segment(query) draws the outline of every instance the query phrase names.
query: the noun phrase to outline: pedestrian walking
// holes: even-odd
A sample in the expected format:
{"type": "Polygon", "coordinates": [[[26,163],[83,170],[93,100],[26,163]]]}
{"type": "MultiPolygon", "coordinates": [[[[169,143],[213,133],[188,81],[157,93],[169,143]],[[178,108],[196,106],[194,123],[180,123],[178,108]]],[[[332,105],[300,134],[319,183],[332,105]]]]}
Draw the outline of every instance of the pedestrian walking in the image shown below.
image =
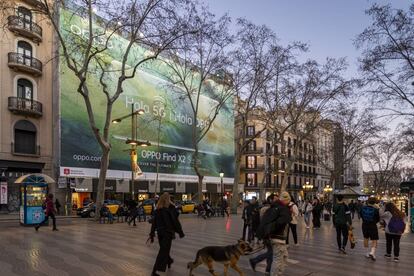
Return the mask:
{"type": "Polygon", "coordinates": [[[346,250],[345,250],[348,240],[348,228],[352,225],[352,221],[349,209],[347,205],[343,200],[343,195],[337,195],[337,201],[335,205],[334,203],[333,210],[333,222],[336,229],[337,238],[337,242],[338,248],[341,253],[346,254],[346,250]]]}
{"type": "Polygon", "coordinates": [[[299,215],[299,210],[297,205],[293,197],[291,197],[291,201],[289,204],[289,208],[292,218],[291,223],[290,221],[287,235],[286,244],[289,244],[289,233],[291,230],[294,241],[295,246],[296,245],[298,244],[297,231],[297,226],[299,215]]]}
{"type": "Polygon", "coordinates": [[[351,200],[350,204],[349,202],[349,207],[351,214],[351,219],[353,220],[355,215],[356,209],[356,202],[355,204],[353,200],[351,200]]]}
{"type": "Polygon", "coordinates": [[[362,225],[362,229],[364,240],[364,247],[369,249],[369,240],[371,240],[371,246],[369,251],[367,252],[366,257],[374,261],[376,260],[376,254],[375,256],[378,241],[379,239],[377,223],[380,221],[379,210],[376,204],[376,198],[372,197],[368,199],[368,200],[366,205],[362,207],[361,213],[362,221],[363,219],[362,225]]]}
{"type": "Polygon", "coordinates": [[[59,215],[60,215],[60,211],[61,205],[58,199],[56,198],[55,202],[56,212],[57,210],[56,214],[59,215]]]}
{"type": "Polygon", "coordinates": [[[157,232],[158,239],[159,243],[159,250],[153,269],[151,276],[159,276],[158,272],[165,272],[167,267],[170,268],[174,261],[170,256],[170,252],[172,244],[172,240],[175,239],[175,233],[178,233],[180,238],[183,238],[185,236],[180,223],[177,215],[175,209],[171,208],[170,195],[167,193],[162,194],[157,203],[156,210],[152,222],[151,231],[149,237],[152,244],[154,242],[155,232],[157,232]]]}
{"type": "Polygon", "coordinates": [[[250,240],[254,242],[255,240],[257,228],[259,227],[260,223],[260,208],[256,197],[253,197],[250,203],[251,211],[251,227],[250,240]]]}
{"type": "Polygon", "coordinates": [[[313,206],[310,200],[306,200],[304,203],[303,208],[303,214],[306,227],[308,230],[310,227],[310,221],[312,213],[313,206]]]}
{"type": "Polygon", "coordinates": [[[53,194],[48,194],[48,195],[42,206],[45,212],[45,217],[43,221],[35,226],[35,230],[38,231],[41,225],[48,221],[49,217],[51,217],[53,222],[53,231],[58,231],[57,227],[56,226],[56,219],[55,215],[56,213],[56,209],[53,200],[53,194]]]}
{"type": "Polygon", "coordinates": [[[136,219],[138,216],[138,208],[137,210],[138,203],[134,200],[130,200],[129,205],[129,209],[128,207],[129,213],[129,217],[127,221],[128,225],[131,225],[131,222],[133,222],[133,226],[136,226],[136,219]]]}
{"type": "MultiPolygon", "coordinates": [[[[265,275],[270,275],[272,262],[273,260],[273,252],[272,245],[270,241],[269,237],[265,237],[262,239],[264,245],[266,249],[266,252],[256,256],[256,257],[250,259],[249,262],[251,267],[253,271],[255,271],[256,265],[264,260],[266,260],[266,266],[265,275]]],[[[263,206],[260,210],[260,218],[262,219],[267,210],[278,200],[278,195],[276,194],[271,194],[267,199],[265,203],[263,206]]]]}
{"type": "Polygon", "coordinates": [[[355,212],[357,213],[358,219],[359,221],[361,218],[361,212],[363,205],[361,201],[359,199],[358,202],[356,204],[355,212]]]}
{"type": "Polygon", "coordinates": [[[315,197],[312,206],[312,216],[313,228],[318,229],[319,229],[321,225],[321,220],[320,222],[323,207],[318,198],[315,197]]]}
{"type": "Polygon", "coordinates": [[[223,198],[223,202],[222,206],[223,210],[223,214],[225,213],[227,216],[228,218],[230,214],[229,213],[229,207],[227,199],[223,198]]]}
{"type": "Polygon", "coordinates": [[[380,213],[380,218],[384,221],[385,225],[386,249],[386,254],[384,255],[387,259],[391,259],[391,254],[392,246],[394,246],[394,262],[399,262],[400,242],[401,237],[404,232],[406,227],[405,220],[405,216],[403,212],[399,210],[394,203],[390,202],[386,204],[380,213]]]}
{"type": "Polygon", "coordinates": [[[250,242],[251,222],[251,211],[250,202],[247,200],[244,201],[244,206],[242,214],[243,225],[243,229],[242,240],[246,241],[246,237],[247,239],[247,241],[250,242]]]}

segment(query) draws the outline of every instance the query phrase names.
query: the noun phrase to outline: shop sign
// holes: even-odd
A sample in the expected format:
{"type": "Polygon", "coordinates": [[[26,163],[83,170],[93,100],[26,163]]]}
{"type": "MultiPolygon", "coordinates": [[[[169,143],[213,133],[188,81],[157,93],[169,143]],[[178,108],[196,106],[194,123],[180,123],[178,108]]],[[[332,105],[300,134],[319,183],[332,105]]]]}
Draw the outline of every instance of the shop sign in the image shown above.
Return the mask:
{"type": "Polygon", "coordinates": [[[92,192],[93,188],[93,186],[92,179],[82,178],[77,178],[76,180],[76,184],[75,188],[74,188],[76,192],[92,192]]]}
{"type": "Polygon", "coordinates": [[[7,182],[1,182],[0,185],[0,204],[7,204],[8,202],[8,189],[7,182]]]}
{"type": "Polygon", "coordinates": [[[63,188],[67,188],[67,178],[65,177],[59,177],[58,180],[58,188],[63,189],[63,188]]]}

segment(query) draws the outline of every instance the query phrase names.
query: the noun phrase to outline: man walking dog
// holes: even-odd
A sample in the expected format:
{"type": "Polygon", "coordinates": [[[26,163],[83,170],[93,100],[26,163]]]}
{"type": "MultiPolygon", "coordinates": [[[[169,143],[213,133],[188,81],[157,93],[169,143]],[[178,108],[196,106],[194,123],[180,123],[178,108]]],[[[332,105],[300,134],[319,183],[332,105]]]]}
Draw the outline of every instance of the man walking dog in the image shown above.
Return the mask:
{"type": "Polygon", "coordinates": [[[278,200],[272,204],[272,205],[264,214],[256,235],[262,239],[269,238],[273,249],[273,260],[271,268],[271,276],[279,276],[283,274],[287,263],[288,253],[286,241],[289,224],[292,218],[288,206],[291,200],[290,195],[286,192],[282,192],[278,200]]]}

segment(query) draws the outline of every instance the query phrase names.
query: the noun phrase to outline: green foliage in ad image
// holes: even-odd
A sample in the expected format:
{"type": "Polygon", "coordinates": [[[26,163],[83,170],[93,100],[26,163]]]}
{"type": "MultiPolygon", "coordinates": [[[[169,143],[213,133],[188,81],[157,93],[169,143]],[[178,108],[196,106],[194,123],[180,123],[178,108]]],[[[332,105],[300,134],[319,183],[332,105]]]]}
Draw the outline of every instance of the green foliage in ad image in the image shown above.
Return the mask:
{"type": "MultiPolygon", "coordinates": [[[[123,83],[123,92],[113,106],[112,120],[129,114],[134,110],[142,109],[146,112],[138,117],[137,139],[151,142],[152,146],[137,149],[139,164],[143,172],[155,172],[158,159],[160,173],[183,175],[195,175],[192,165],[193,145],[192,127],[196,122],[199,131],[205,127],[212,115],[212,111],[217,104],[217,95],[224,86],[212,80],[203,83],[203,94],[200,100],[200,109],[198,119],[194,119],[190,103],[183,90],[171,82],[171,72],[162,60],[149,61],[139,67],[134,78],[129,79],[123,83]]],[[[101,150],[91,130],[83,97],[77,91],[79,80],[67,66],[66,62],[62,57],[60,61],[61,125],[61,166],[84,168],[99,168],[101,150]]],[[[95,25],[94,30],[102,31],[102,37],[95,38],[94,47],[100,48],[105,45],[107,37],[111,37],[107,44],[108,48],[97,56],[100,66],[96,61],[92,62],[87,81],[93,110],[98,128],[102,129],[106,113],[107,99],[102,90],[100,79],[103,67],[106,72],[103,77],[111,93],[115,91],[122,64],[121,60],[129,41],[119,34],[112,34],[95,25]]],[[[231,96],[221,109],[211,128],[199,145],[201,170],[205,176],[218,176],[220,169],[224,170],[226,177],[234,177],[234,128],[233,99],[231,96]]],[[[131,118],[126,118],[119,123],[111,125],[110,139],[111,147],[110,170],[130,171],[129,145],[125,144],[125,140],[131,137],[131,118]]],[[[88,35],[87,21],[67,10],[61,10],[61,29],[66,41],[71,41],[69,51],[76,52],[81,57],[88,35]]],[[[137,61],[150,54],[152,51],[135,43],[132,48],[127,62],[129,75],[137,61]]]]}

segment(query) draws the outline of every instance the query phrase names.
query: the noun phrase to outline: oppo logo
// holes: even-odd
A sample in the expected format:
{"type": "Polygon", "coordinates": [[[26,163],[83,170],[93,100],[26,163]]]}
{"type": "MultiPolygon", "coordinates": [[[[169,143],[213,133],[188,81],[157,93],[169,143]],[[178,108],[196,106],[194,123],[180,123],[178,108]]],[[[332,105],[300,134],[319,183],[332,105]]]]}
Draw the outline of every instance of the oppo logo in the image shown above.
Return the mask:
{"type": "MultiPolygon", "coordinates": [[[[83,29],[76,25],[71,24],[73,25],[70,26],[70,31],[74,34],[79,36],[80,37],[85,40],[88,40],[89,38],[89,32],[87,29],[83,29]]],[[[107,43],[107,47],[108,49],[112,49],[114,47],[112,42],[111,40],[107,41],[108,39],[106,36],[102,35],[96,37],[95,38],[94,36],[93,41],[95,45],[105,46],[106,42],[107,43]]]]}

